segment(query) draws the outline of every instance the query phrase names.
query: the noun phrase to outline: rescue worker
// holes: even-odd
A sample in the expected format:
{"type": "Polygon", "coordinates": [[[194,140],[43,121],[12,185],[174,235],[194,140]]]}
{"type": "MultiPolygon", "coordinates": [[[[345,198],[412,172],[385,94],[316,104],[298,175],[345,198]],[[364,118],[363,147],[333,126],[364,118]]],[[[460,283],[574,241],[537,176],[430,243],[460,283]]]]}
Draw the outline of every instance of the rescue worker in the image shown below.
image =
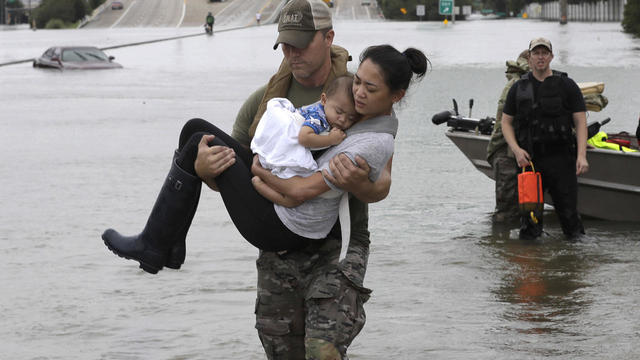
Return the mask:
{"type": "MultiPolygon", "coordinates": [[[[507,96],[502,117],[502,128],[504,137],[514,155],[519,166],[524,167],[533,162],[535,169],[541,173],[543,189],[549,191],[564,234],[568,239],[575,239],[585,232],[577,210],[577,176],[586,172],[589,166],[586,157],[587,132],[586,121],[586,106],[581,92],[577,84],[564,73],[551,70],[550,63],[553,58],[552,44],[547,38],[535,38],[529,44],[530,66],[531,70],[512,86],[507,96]]],[[[543,227],[542,213],[533,216],[521,216],[520,238],[533,239],[541,236],[543,227]]]]}
{"type": "MultiPolygon", "coordinates": [[[[257,263],[256,328],[268,359],[346,359],[347,348],[363,327],[365,320],[364,305],[371,291],[363,286],[369,254],[368,208],[366,202],[375,202],[385,198],[391,186],[391,160],[387,165],[378,181],[371,183],[367,176],[369,168],[364,160],[356,166],[343,154],[332,159],[331,169],[339,172],[336,185],[354,194],[350,199],[351,236],[346,258],[338,264],[337,259],[340,246],[339,226],[333,229],[325,241],[319,241],[304,251],[280,253],[261,251],[257,263]]],[[[283,8],[280,14],[277,39],[274,48],[281,47],[284,57],[283,63],[267,84],[250,95],[239,111],[233,127],[232,137],[248,146],[269,99],[276,97],[286,97],[298,106],[317,101],[324,86],[334,78],[347,73],[347,63],[351,57],[345,49],[333,44],[335,33],[332,27],[331,11],[322,0],[291,0],[283,8]]]]}
{"type": "Polygon", "coordinates": [[[503,136],[501,123],[503,107],[509,90],[515,82],[519,80],[521,76],[529,71],[529,50],[527,49],[520,53],[516,61],[510,60],[506,62],[507,69],[506,76],[508,80],[503,89],[498,102],[498,106],[494,126],[489,144],[487,148],[487,160],[492,167],[495,181],[495,196],[496,206],[492,217],[494,222],[499,223],[511,223],[519,219],[518,199],[517,188],[517,174],[519,170],[513,152],[511,152],[503,136]]]}

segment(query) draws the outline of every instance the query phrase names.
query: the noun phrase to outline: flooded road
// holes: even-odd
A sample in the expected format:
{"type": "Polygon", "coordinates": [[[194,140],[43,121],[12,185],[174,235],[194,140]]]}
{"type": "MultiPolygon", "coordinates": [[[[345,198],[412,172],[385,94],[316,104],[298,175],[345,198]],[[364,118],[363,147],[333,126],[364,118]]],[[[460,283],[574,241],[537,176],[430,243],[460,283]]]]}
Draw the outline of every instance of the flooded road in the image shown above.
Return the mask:
{"type": "MultiPolygon", "coordinates": [[[[188,238],[186,263],[181,271],[164,270],[154,277],[108,251],[99,236],[105,228],[114,226],[126,233],[137,233],[143,226],[167,170],[183,122],[198,116],[230,131],[236,113],[247,95],[268,80],[283,55],[272,49],[277,26],[273,25],[108,51],[124,68],[116,71],[64,72],[34,69],[28,64],[0,67],[0,150],[5,155],[0,170],[0,270],[2,325],[0,329],[0,358],[14,359],[264,359],[254,326],[256,251],[236,232],[217,193],[204,191],[188,238]]],[[[565,243],[553,212],[546,213],[545,227],[549,235],[539,244],[518,241],[516,230],[493,227],[489,219],[493,206],[493,182],[476,170],[430,119],[434,113],[450,108],[452,97],[462,104],[474,97],[474,117],[493,116],[504,81],[505,60],[514,59],[535,35],[550,38],[557,53],[551,67],[567,72],[577,81],[604,81],[609,104],[601,113],[589,113],[588,121],[612,118],[607,131],[634,131],[640,114],[640,41],[621,34],[619,24],[559,24],[513,20],[468,22],[446,27],[439,23],[336,22],[336,43],[348,48],[355,57],[368,45],[388,42],[401,49],[412,46],[425,50],[434,68],[397,109],[400,123],[396,144],[391,194],[385,201],[370,206],[371,256],[365,285],[375,290],[366,306],[368,322],[349,350],[350,359],[639,359],[640,317],[640,225],[584,219],[588,236],[582,243],[565,243]]],[[[0,61],[39,56],[49,45],[70,43],[105,47],[202,29],[144,29],[0,32],[0,61]]]]}

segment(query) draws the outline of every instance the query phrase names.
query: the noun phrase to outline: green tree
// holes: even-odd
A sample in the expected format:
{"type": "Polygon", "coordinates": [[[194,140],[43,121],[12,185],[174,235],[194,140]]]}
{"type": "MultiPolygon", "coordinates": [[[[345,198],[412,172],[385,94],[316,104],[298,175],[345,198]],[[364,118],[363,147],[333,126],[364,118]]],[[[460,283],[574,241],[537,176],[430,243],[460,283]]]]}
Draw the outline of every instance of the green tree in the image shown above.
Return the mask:
{"type": "Polygon", "coordinates": [[[95,9],[105,2],[105,0],[88,0],[88,4],[91,9],[95,9]]]}
{"type": "Polygon", "coordinates": [[[628,0],[625,6],[624,11],[624,15],[622,23],[622,26],[625,32],[632,34],[637,37],[640,37],[640,0],[628,0]]]}
{"type": "Polygon", "coordinates": [[[34,17],[39,28],[43,28],[52,19],[58,19],[67,24],[71,24],[80,20],[91,11],[85,0],[44,0],[34,11],[34,17]]]}

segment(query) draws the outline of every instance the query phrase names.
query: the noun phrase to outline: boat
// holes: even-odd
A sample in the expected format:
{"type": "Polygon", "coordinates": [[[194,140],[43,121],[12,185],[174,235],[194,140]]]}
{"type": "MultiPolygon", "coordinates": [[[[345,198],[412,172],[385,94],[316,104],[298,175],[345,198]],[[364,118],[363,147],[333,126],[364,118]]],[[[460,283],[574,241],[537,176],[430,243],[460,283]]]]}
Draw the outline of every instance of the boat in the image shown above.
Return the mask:
{"type": "MultiPolygon", "coordinates": [[[[578,211],[582,216],[613,221],[640,222],[640,152],[627,152],[595,148],[587,148],[587,160],[590,168],[588,172],[578,177],[578,211]]],[[[434,115],[432,119],[433,123],[438,125],[446,122],[449,127],[445,134],[471,162],[478,170],[490,178],[494,179],[492,168],[486,159],[487,149],[491,135],[494,119],[490,118],[481,119],[459,116],[456,105],[456,111],[446,111],[434,115]]],[[[618,139],[629,143],[631,148],[638,149],[638,139],[634,136],[627,133],[607,134],[612,139],[618,139]]],[[[597,132],[606,120],[589,124],[589,133],[597,132]]],[[[553,205],[550,195],[545,192],[544,199],[546,204],[553,205]]]]}

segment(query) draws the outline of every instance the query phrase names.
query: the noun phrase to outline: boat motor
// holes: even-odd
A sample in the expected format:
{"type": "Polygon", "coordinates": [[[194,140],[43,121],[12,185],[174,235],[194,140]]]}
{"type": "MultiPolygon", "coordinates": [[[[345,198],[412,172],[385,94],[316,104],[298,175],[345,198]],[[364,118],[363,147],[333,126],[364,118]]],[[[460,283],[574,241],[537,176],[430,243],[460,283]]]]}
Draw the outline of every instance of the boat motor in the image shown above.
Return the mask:
{"type": "MultiPolygon", "coordinates": [[[[485,135],[489,135],[492,133],[495,119],[491,117],[488,117],[481,119],[460,116],[458,112],[457,100],[453,99],[454,109],[440,112],[432,116],[432,121],[436,126],[446,122],[448,126],[455,130],[462,131],[477,131],[485,135]]],[[[473,105],[473,98],[470,101],[470,112],[473,105]]]]}
{"type": "Polygon", "coordinates": [[[589,139],[596,135],[600,130],[601,126],[606,124],[610,122],[611,118],[607,118],[599,122],[593,122],[587,125],[587,139],[589,139]]]}

